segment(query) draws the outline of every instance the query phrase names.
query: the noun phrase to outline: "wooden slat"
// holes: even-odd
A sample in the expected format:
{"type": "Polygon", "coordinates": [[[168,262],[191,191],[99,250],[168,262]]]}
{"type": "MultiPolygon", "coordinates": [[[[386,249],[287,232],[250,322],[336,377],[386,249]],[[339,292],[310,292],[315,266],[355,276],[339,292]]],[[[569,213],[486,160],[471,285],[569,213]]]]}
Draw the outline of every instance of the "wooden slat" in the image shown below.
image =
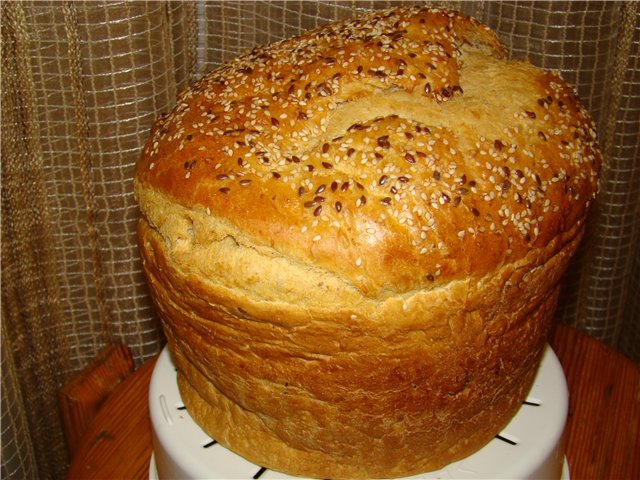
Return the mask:
{"type": "Polygon", "coordinates": [[[58,397],[65,436],[69,453],[72,458],[78,447],[80,440],[97,412],[111,392],[127,377],[133,372],[134,366],[131,353],[128,347],[121,345],[113,344],[106,347],[80,372],[70,381],[60,389],[58,397]]]}
{"type": "Polygon", "coordinates": [[[571,328],[562,326],[553,338],[552,345],[563,367],[570,389],[569,416],[566,432],[566,449],[571,478],[588,479],[640,479],[640,366],[609,347],[571,328]]]}
{"type": "Polygon", "coordinates": [[[98,413],[82,440],[68,473],[68,480],[115,479],[149,480],[149,464],[152,451],[151,426],[149,416],[148,397],[150,378],[158,357],[154,357],[118,386],[98,413]]]}

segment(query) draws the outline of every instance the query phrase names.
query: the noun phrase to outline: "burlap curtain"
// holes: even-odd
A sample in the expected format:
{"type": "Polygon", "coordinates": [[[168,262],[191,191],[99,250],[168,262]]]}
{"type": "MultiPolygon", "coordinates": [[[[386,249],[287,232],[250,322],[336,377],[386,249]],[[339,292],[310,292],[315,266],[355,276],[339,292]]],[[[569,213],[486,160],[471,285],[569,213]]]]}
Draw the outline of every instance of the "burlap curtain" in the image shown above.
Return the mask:
{"type": "MultiPolygon", "coordinates": [[[[132,170],[155,116],[169,109],[178,91],[212,67],[253,46],[288,36],[332,19],[350,17],[362,10],[406,2],[358,1],[324,1],[253,2],[231,0],[184,2],[2,2],[2,478],[63,478],[68,461],[56,401],[56,391],[111,340],[129,345],[138,365],[159,351],[164,342],[140,269],[135,238],[137,211],[132,192],[132,170]]],[[[594,114],[605,156],[600,195],[589,222],[586,240],[565,279],[557,320],[572,324],[640,362],[640,67],[639,62],[640,26],[638,2],[474,2],[444,2],[448,6],[472,14],[495,29],[517,58],[527,57],[540,66],[562,71],[594,114]]]]}

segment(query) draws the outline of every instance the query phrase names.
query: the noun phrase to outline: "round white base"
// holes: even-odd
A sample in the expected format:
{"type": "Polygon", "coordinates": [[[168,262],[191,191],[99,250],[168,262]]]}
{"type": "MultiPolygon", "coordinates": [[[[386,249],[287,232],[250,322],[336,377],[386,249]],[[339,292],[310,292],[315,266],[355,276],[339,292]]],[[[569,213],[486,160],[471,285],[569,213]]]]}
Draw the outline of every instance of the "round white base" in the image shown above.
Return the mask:
{"type": "MultiPolygon", "coordinates": [[[[528,397],[521,408],[504,430],[480,450],[469,457],[448,465],[443,469],[404,478],[419,479],[569,479],[569,472],[563,451],[563,435],[568,409],[568,391],[562,367],[551,348],[547,347],[534,383],[528,397]]],[[[290,479],[298,478],[256,465],[223,447],[212,439],[192,420],[184,406],[177,386],[176,373],[169,351],[165,348],[159,358],[152,374],[149,397],[154,453],[151,460],[149,475],[151,480],[162,480],[175,478],[188,479],[290,479]]]]}
{"type": "MultiPolygon", "coordinates": [[[[155,456],[152,451],[149,468],[149,480],[159,480],[159,478],[155,462],[155,456]]],[[[562,473],[561,480],[570,480],[568,462],[565,456],[563,463],[562,473]]],[[[276,474],[276,477],[270,477],[273,478],[278,478],[276,474]]]]}

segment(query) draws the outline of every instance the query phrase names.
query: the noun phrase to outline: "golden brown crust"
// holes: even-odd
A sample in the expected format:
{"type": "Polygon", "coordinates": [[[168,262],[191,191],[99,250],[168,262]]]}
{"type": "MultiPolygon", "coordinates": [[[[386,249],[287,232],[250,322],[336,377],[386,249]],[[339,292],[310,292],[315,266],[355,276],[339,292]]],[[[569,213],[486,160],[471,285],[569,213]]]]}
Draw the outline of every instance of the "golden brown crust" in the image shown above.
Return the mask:
{"type": "Polygon", "coordinates": [[[216,69],[180,96],[177,107],[157,123],[136,169],[135,187],[142,214],[139,235],[144,266],[180,375],[181,391],[193,416],[212,435],[257,463],[303,475],[333,477],[399,476],[436,467],[477,450],[509,420],[531,383],[555,305],[558,280],[582,235],[585,216],[596,191],[600,159],[590,118],[571,89],[558,75],[505,59],[505,48],[487,28],[461,14],[414,7],[373,12],[357,20],[338,22],[254,51],[216,69]]]}

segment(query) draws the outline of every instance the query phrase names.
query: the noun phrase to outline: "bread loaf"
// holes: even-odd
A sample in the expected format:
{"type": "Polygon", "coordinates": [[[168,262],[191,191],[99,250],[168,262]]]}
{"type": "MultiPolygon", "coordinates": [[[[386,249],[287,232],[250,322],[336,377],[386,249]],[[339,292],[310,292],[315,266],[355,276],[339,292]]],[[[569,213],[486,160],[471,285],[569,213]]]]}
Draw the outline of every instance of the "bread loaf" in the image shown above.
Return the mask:
{"type": "Polygon", "coordinates": [[[145,272],[177,369],[181,394],[191,416],[213,439],[257,464],[296,475],[324,478],[398,477],[435,469],[473,453],[496,435],[517,411],[529,389],[543,350],[557,300],[560,278],[583,235],[586,215],[596,192],[600,158],[591,119],[574,92],[558,75],[506,57],[506,49],[491,31],[472,18],[450,11],[413,7],[369,12],[358,19],[333,23],[250,52],[212,71],[179,96],[175,109],[157,121],[135,172],[135,193],[140,206],[139,243],[145,272]]]}

